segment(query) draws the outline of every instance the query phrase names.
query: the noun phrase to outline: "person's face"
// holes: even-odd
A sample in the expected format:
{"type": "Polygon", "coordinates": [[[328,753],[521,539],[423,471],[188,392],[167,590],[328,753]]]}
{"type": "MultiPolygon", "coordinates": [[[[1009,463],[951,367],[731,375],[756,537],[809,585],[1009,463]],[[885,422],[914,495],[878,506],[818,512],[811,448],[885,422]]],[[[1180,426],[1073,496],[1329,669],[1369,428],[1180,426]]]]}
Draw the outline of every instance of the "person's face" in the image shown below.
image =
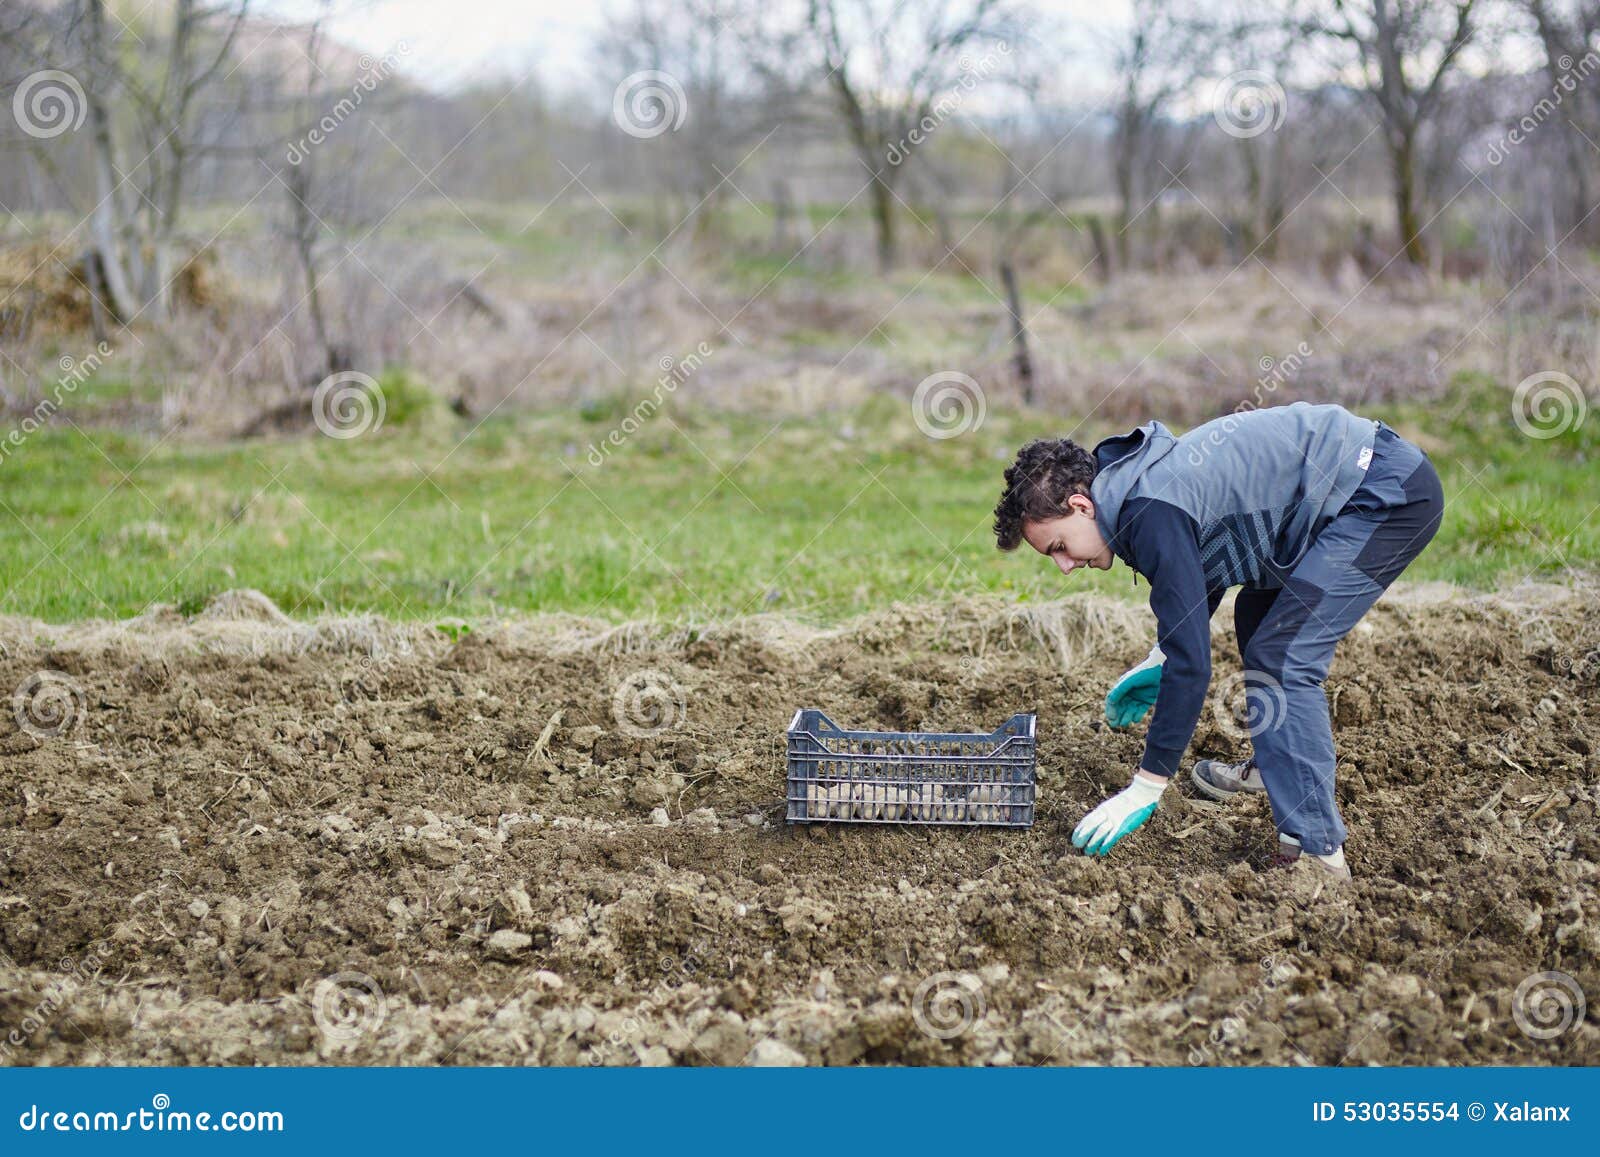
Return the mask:
{"type": "Polygon", "coordinates": [[[1024,522],[1023,533],[1025,540],[1038,552],[1052,559],[1065,575],[1083,567],[1110,570],[1114,555],[1098,529],[1092,500],[1085,495],[1073,495],[1068,502],[1070,513],[1051,519],[1024,522]]]}

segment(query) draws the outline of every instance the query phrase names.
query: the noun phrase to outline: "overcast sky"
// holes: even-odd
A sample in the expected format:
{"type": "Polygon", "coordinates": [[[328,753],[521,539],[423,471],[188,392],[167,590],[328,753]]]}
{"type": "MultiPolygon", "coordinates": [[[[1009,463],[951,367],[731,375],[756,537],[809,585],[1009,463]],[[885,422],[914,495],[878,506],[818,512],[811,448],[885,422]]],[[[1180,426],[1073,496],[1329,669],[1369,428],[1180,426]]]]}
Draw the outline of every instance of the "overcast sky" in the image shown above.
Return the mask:
{"type": "MultiPolygon", "coordinates": [[[[631,9],[625,0],[371,0],[333,20],[336,37],[361,50],[383,52],[405,40],[409,52],[402,69],[428,87],[449,88],[482,76],[522,76],[536,70],[544,89],[556,92],[591,92],[596,84],[588,65],[591,45],[608,12],[631,9]]],[[[1087,30],[1106,31],[1128,18],[1129,0],[1035,0],[1034,9],[1087,30]]],[[[264,12],[287,19],[308,20],[319,10],[316,0],[263,0],[264,12]]]]}

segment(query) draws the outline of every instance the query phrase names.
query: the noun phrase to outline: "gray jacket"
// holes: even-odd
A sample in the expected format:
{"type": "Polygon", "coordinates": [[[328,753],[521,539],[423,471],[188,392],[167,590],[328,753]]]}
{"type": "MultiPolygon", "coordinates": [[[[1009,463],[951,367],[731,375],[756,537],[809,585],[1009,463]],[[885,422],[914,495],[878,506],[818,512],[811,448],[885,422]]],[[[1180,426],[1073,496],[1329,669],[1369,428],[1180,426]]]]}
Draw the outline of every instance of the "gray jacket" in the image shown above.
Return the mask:
{"type": "Polygon", "coordinates": [[[1140,497],[1170,504],[1191,515],[1197,527],[1206,588],[1218,592],[1233,585],[1279,587],[1320,531],[1346,503],[1366,475],[1378,422],[1355,415],[1338,405],[1298,403],[1226,415],[1175,437],[1160,421],[1152,421],[1128,434],[1105,439],[1094,449],[1099,469],[1091,488],[1099,528],[1106,541],[1138,571],[1138,562],[1119,549],[1128,537],[1118,535],[1124,505],[1140,497]]]}

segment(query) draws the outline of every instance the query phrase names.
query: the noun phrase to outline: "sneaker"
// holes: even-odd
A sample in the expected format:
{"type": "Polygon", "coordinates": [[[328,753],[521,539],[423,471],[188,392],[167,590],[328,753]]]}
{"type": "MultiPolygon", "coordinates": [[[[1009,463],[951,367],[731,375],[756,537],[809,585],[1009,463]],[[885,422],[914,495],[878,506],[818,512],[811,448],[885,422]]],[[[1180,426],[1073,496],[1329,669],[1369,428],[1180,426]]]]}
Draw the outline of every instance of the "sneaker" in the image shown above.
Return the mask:
{"type": "Polygon", "coordinates": [[[1266,790],[1260,771],[1251,759],[1235,764],[1227,764],[1219,760],[1198,760],[1191,771],[1191,780],[1199,790],[1214,800],[1225,801],[1242,792],[1262,792],[1266,790]]]}
{"type": "Polygon", "coordinates": [[[1299,843],[1292,838],[1280,835],[1277,851],[1271,856],[1267,866],[1268,870],[1279,870],[1292,868],[1303,858],[1336,880],[1349,882],[1352,876],[1342,847],[1328,855],[1304,854],[1299,843]]]}

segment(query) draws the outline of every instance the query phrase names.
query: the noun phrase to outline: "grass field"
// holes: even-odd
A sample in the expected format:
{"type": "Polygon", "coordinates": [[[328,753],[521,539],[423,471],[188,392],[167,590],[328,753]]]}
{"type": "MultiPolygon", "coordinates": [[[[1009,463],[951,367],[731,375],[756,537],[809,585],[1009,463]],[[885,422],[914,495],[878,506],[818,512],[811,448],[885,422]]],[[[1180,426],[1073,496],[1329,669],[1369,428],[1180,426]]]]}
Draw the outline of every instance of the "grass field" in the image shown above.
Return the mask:
{"type": "MultiPolygon", "coordinates": [[[[1032,436],[1073,433],[1072,419],[991,409],[980,429],[945,441],[922,436],[904,405],[887,399],[821,419],[710,413],[670,401],[619,447],[591,455],[627,412],[628,400],[560,414],[505,411],[478,425],[439,409],[397,414],[379,430],[355,439],[310,438],[201,444],[97,426],[96,407],[127,385],[90,383],[60,419],[0,462],[0,611],[52,620],[133,615],[158,602],[193,611],[223,589],[258,587],[292,615],[365,610],[401,618],[476,618],[506,611],[567,611],[617,619],[658,616],[694,621],[772,609],[826,623],[886,602],[935,600],[946,594],[1001,592],[1025,601],[1090,587],[1137,599],[1126,569],[1065,579],[1031,553],[999,555],[989,525],[1003,470],[1017,446],[1032,436]]],[[[1505,390],[1463,379],[1446,406],[1370,408],[1429,448],[1441,469],[1449,502],[1444,529],[1407,576],[1490,587],[1600,561],[1600,532],[1592,522],[1595,421],[1547,441],[1524,437],[1514,427],[1505,390]]],[[[1075,433],[1084,442],[1112,431],[1086,426],[1075,433]]]]}

